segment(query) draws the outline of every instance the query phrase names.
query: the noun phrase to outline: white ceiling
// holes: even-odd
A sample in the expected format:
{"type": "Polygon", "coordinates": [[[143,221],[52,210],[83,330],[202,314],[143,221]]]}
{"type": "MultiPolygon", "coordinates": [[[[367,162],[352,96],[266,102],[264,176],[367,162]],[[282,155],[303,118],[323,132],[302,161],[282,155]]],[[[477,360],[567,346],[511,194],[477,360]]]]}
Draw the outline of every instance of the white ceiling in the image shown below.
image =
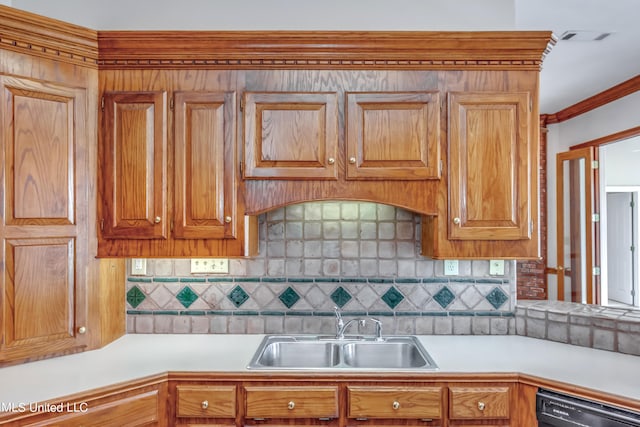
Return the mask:
{"type": "Polygon", "coordinates": [[[367,30],[552,30],[558,37],[568,30],[584,30],[614,33],[600,42],[559,41],[544,61],[541,76],[541,113],[553,113],[640,74],[640,0],[324,0],[320,2],[316,0],[112,0],[0,0],[17,8],[100,30],[131,29],[187,29],[248,30],[252,29],[367,30]]]}

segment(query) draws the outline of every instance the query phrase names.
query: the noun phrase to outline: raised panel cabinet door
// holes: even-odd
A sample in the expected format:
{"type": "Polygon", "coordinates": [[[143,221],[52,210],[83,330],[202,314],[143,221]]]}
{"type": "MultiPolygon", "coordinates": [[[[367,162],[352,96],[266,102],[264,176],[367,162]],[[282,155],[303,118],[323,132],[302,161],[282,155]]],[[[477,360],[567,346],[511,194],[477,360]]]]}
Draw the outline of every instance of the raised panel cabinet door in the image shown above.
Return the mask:
{"type": "Polygon", "coordinates": [[[104,94],[104,105],[101,123],[102,131],[103,177],[103,203],[101,227],[103,238],[140,239],[163,239],[168,237],[166,192],[167,192],[167,96],[165,91],[151,92],[108,92],[104,94]]]}
{"type": "Polygon", "coordinates": [[[337,179],[338,113],[336,93],[246,92],[244,96],[244,178],[269,179],[337,179]]]}
{"type": "Polygon", "coordinates": [[[529,129],[531,120],[529,111],[530,93],[473,92],[469,93],[449,93],[449,211],[448,238],[454,240],[523,240],[531,238],[530,187],[529,129]]]}
{"type": "Polygon", "coordinates": [[[175,106],[175,201],[173,238],[211,239],[234,238],[236,234],[235,159],[235,92],[204,93],[196,92],[176,92],[174,96],[175,106]]]}
{"type": "Polygon", "coordinates": [[[13,76],[0,76],[1,123],[0,168],[0,193],[3,205],[0,226],[0,250],[2,257],[0,264],[0,362],[29,359],[60,353],[80,350],[87,345],[86,323],[87,319],[86,280],[88,193],[89,182],[87,148],[87,96],[84,88],[64,86],[58,83],[13,76]]]}
{"type": "Polygon", "coordinates": [[[439,146],[440,142],[440,103],[439,92],[407,92],[369,93],[346,93],[347,129],[347,179],[394,179],[405,180],[438,179],[440,174],[439,146]]]}
{"type": "Polygon", "coordinates": [[[2,316],[3,341],[0,350],[0,363],[4,360],[62,352],[71,348],[85,346],[86,311],[76,306],[87,307],[81,302],[82,295],[75,275],[76,257],[75,238],[61,238],[15,239],[6,239],[4,248],[6,259],[3,296],[4,308],[2,316]]]}

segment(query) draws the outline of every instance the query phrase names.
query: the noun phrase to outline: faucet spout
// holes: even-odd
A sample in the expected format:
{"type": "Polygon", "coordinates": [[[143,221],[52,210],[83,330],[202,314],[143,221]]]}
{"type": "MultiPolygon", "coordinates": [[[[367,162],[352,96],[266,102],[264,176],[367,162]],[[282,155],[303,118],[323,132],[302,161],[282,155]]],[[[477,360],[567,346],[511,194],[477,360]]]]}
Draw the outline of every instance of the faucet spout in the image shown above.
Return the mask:
{"type": "Polygon", "coordinates": [[[360,326],[364,326],[366,322],[366,320],[364,319],[356,318],[350,320],[344,324],[341,328],[339,328],[336,335],[336,339],[340,340],[345,338],[344,334],[346,330],[349,326],[355,322],[359,322],[360,326]]]}
{"type": "Polygon", "coordinates": [[[344,326],[344,322],[341,313],[340,308],[336,306],[334,306],[334,310],[336,318],[336,335],[337,337],[340,331],[344,326]]]}

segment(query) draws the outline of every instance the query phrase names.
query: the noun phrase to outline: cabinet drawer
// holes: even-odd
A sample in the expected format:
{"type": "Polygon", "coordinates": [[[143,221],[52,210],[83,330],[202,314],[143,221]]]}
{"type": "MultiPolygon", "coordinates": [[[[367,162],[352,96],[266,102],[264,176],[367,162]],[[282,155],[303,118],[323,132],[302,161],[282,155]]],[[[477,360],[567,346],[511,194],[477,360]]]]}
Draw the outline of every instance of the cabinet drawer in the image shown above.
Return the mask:
{"type": "Polygon", "coordinates": [[[505,419],[509,418],[509,387],[449,387],[450,419],[483,419],[487,418],[496,419],[505,419]]]}
{"type": "Polygon", "coordinates": [[[177,388],[177,404],[176,413],[178,417],[211,417],[234,418],[236,414],[236,386],[191,386],[179,385],[177,388]]]}
{"type": "Polygon", "coordinates": [[[338,418],[338,388],[333,386],[303,387],[291,387],[285,386],[263,387],[246,387],[246,418],[338,418]]]}
{"type": "Polygon", "coordinates": [[[398,419],[402,418],[421,419],[437,419],[441,418],[442,387],[348,387],[348,418],[391,418],[398,419]]]}

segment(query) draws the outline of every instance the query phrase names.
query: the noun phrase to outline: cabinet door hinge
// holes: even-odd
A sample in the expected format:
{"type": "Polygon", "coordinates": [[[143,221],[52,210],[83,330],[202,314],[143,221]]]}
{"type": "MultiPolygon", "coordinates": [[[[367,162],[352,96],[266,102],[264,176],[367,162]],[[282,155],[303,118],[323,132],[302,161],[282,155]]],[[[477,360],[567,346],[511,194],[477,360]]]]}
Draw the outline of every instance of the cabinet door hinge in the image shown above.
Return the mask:
{"type": "Polygon", "coordinates": [[[101,98],[101,110],[104,111],[105,105],[105,100],[104,96],[102,97],[101,98]]]}
{"type": "Polygon", "coordinates": [[[600,221],[600,217],[599,213],[595,213],[593,214],[592,215],[592,222],[597,223],[600,221]]]}
{"type": "Polygon", "coordinates": [[[244,110],[244,96],[243,94],[240,98],[239,107],[241,112],[245,111],[244,110]]]}
{"type": "Polygon", "coordinates": [[[534,222],[532,219],[529,223],[529,233],[532,234],[533,234],[534,228],[534,222]]]}
{"type": "Polygon", "coordinates": [[[592,169],[599,169],[599,161],[597,160],[593,160],[592,163],[592,169]]]}
{"type": "Polygon", "coordinates": [[[173,218],[170,222],[170,231],[173,232],[174,228],[174,222],[173,218]]]}
{"type": "Polygon", "coordinates": [[[174,98],[172,97],[169,102],[169,108],[172,110],[174,110],[174,98]]]}
{"type": "Polygon", "coordinates": [[[243,177],[243,173],[244,171],[243,169],[244,165],[242,161],[240,161],[239,164],[239,168],[240,176],[243,177]]]}
{"type": "Polygon", "coordinates": [[[595,266],[597,267],[593,267],[593,275],[596,276],[600,276],[601,271],[600,268],[601,267],[595,266]]]}
{"type": "Polygon", "coordinates": [[[103,231],[104,229],[104,219],[101,219],[100,222],[100,230],[103,231]]]}
{"type": "Polygon", "coordinates": [[[533,106],[533,100],[530,96],[529,98],[529,112],[532,112],[533,106]]]}

